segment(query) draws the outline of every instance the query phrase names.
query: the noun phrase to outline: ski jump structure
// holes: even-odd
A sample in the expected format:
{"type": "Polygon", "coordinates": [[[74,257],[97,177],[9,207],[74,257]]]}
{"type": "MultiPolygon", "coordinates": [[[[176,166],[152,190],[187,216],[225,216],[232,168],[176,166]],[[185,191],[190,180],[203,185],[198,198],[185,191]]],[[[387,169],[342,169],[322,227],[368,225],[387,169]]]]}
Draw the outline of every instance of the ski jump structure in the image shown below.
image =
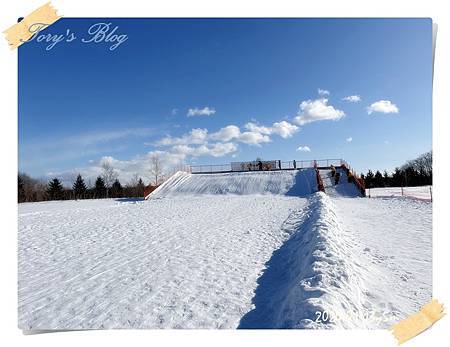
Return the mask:
{"type": "MultiPolygon", "coordinates": [[[[319,160],[298,160],[287,161],[275,160],[265,161],[233,162],[229,164],[217,165],[193,165],[183,167],[182,171],[192,174],[216,174],[240,172],[269,171],[298,170],[315,168],[316,173],[317,187],[318,191],[325,191],[324,185],[319,170],[328,170],[339,169],[344,171],[350,183],[354,183],[363,196],[365,196],[365,187],[364,180],[357,175],[355,171],[351,168],[345,160],[341,159],[321,159],[319,160]]],[[[146,200],[149,196],[158,186],[150,186],[144,188],[144,196],[146,200]]]]}

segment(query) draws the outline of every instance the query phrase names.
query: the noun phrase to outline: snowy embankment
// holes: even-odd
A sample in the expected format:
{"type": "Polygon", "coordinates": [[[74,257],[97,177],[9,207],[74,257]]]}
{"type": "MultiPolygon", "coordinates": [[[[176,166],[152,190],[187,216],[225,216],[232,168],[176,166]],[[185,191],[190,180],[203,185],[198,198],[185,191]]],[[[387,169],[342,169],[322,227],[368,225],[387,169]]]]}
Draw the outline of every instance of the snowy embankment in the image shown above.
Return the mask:
{"type": "Polygon", "coordinates": [[[221,173],[215,174],[191,174],[184,172],[178,172],[154,191],[149,198],[167,197],[183,195],[226,194],[246,195],[253,194],[272,194],[305,197],[317,191],[317,184],[314,169],[306,169],[299,171],[273,171],[251,172],[221,173]]]}
{"type": "Polygon", "coordinates": [[[320,192],[309,197],[309,203],[298,215],[295,221],[291,238],[275,251],[267,265],[267,271],[261,276],[253,302],[256,308],[244,316],[240,324],[240,328],[321,328],[338,326],[345,328],[365,327],[360,322],[365,312],[361,299],[363,295],[358,266],[353,260],[349,235],[343,231],[334,211],[334,204],[328,196],[320,192]],[[332,320],[321,318],[324,312],[332,320]]]}
{"type": "Polygon", "coordinates": [[[360,192],[343,177],[335,187],[328,171],[321,172],[327,194],[317,191],[314,170],[275,172],[252,172],[216,175],[179,173],[155,191],[147,201],[127,201],[101,200],[23,204],[19,205],[19,326],[24,329],[169,328],[385,328],[416,310],[431,297],[431,203],[399,198],[373,199],[358,198],[360,192]]]}

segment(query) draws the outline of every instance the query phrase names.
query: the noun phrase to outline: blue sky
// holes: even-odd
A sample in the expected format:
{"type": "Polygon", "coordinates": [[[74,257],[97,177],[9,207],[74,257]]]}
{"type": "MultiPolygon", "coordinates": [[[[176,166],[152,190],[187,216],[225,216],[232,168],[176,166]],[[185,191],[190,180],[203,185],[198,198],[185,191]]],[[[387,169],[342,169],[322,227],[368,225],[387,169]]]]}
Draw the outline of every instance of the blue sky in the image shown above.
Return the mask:
{"type": "Polygon", "coordinates": [[[78,172],[95,178],[103,161],[110,161],[124,182],[135,173],[146,177],[150,155],[157,151],[170,167],[180,162],[202,164],[225,163],[256,158],[289,160],[298,159],[345,158],[356,170],[391,169],[431,149],[432,45],[432,25],[429,19],[89,19],[64,18],[39,34],[66,34],[68,30],[77,36],[72,42],[58,42],[50,51],[45,48],[52,42],[37,41],[37,37],[19,48],[19,170],[37,177],[71,177],[78,172]],[[114,34],[127,35],[127,39],[111,51],[112,42],[90,42],[89,27],[100,22],[110,23],[109,33],[117,26],[114,34]]]}

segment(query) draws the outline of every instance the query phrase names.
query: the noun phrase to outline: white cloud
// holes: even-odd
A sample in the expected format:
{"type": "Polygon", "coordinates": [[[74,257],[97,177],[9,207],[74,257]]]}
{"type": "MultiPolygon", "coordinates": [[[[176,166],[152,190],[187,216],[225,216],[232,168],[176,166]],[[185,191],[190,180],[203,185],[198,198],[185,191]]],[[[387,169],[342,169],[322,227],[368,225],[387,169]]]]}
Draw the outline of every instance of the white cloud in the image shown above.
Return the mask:
{"type": "Polygon", "coordinates": [[[395,114],[399,112],[398,108],[395,104],[388,100],[380,100],[373,103],[368,107],[367,108],[367,112],[370,116],[373,112],[377,112],[386,114],[395,113],[395,114]]]}
{"type": "Polygon", "coordinates": [[[271,127],[264,126],[254,122],[247,123],[244,127],[247,131],[242,131],[237,125],[229,125],[224,127],[213,133],[209,133],[207,129],[196,128],[185,134],[179,137],[167,136],[152,144],[161,147],[165,147],[165,150],[160,152],[165,154],[165,156],[172,155],[178,160],[182,159],[184,160],[189,157],[193,158],[201,156],[207,156],[220,157],[237,151],[237,143],[242,143],[254,146],[261,146],[261,144],[271,142],[270,134],[275,134],[283,138],[289,138],[301,128],[286,121],[274,122],[271,127]]]}
{"type": "Polygon", "coordinates": [[[298,130],[299,132],[299,127],[286,121],[279,122],[275,122],[271,127],[264,126],[250,122],[245,125],[245,128],[252,132],[268,135],[275,134],[280,136],[283,138],[287,138],[292,137],[298,130]]]}
{"type": "Polygon", "coordinates": [[[356,103],[361,101],[361,97],[358,95],[349,95],[351,96],[347,96],[342,99],[343,101],[347,101],[352,103],[356,103]]]}
{"type": "Polygon", "coordinates": [[[187,115],[188,117],[199,116],[208,116],[212,115],[216,113],[216,111],[214,108],[210,108],[207,106],[201,109],[197,108],[193,108],[189,109],[187,115]]]}
{"type": "Polygon", "coordinates": [[[255,145],[258,146],[262,143],[270,142],[270,137],[254,128],[249,131],[241,132],[240,128],[234,125],[229,125],[210,135],[210,139],[218,141],[225,142],[233,140],[251,145],[255,145]]]}
{"type": "Polygon", "coordinates": [[[299,129],[299,127],[286,121],[280,121],[282,122],[277,122],[273,123],[272,128],[273,133],[277,134],[283,138],[288,138],[293,136],[299,129]]]}
{"type": "Polygon", "coordinates": [[[313,122],[317,121],[328,120],[333,120],[337,121],[345,116],[345,113],[341,110],[339,110],[328,104],[328,99],[324,98],[313,100],[308,100],[301,102],[299,111],[298,116],[293,119],[297,124],[302,125],[313,122]]]}
{"type": "Polygon", "coordinates": [[[203,144],[207,141],[208,133],[207,129],[193,128],[189,133],[184,135],[180,137],[175,137],[167,136],[160,140],[155,143],[155,145],[160,146],[182,145],[197,144],[203,144]]]}
{"type": "Polygon", "coordinates": [[[331,93],[327,90],[318,88],[320,89],[318,89],[318,94],[323,97],[327,96],[331,93]]]}
{"type": "Polygon", "coordinates": [[[309,152],[312,150],[307,146],[306,145],[304,146],[299,146],[296,150],[296,151],[309,152]]]}
{"type": "Polygon", "coordinates": [[[161,150],[151,151],[145,154],[136,156],[129,160],[120,160],[110,156],[104,156],[97,160],[90,160],[87,166],[83,167],[79,167],[72,170],[60,172],[47,172],[46,178],[59,177],[65,186],[72,186],[77,174],[80,173],[88,184],[93,185],[96,179],[102,172],[102,164],[108,162],[118,174],[118,178],[123,185],[130,181],[135,174],[138,174],[147,185],[150,181],[150,169],[151,157],[154,153],[159,155],[163,164],[164,171],[168,175],[186,162],[188,157],[195,158],[205,156],[221,157],[237,151],[237,146],[233,143],[216,143],[211,145],[187,146],[189,145],[176,145],[167,150],[161,150]]]}
{"type": "Polygon", "coordinates": [[[192,156],[196,157],[203,156],[207,156],[220,157],[233,152],[237,151],[237,146],[233,143],[216,143],[211,145],[206,145],[204,144],[196,147],[184,145],[178,145],[171,148],[168,152],[172,154],[183,156],[183,160],[188,156],[192,156]]]}
{"type": "Polygon", "coordinates": [[[235,152],[237,150],[237,146],[233,143],[216,143],[210,147],[209,152],[212,156],[216,157],[220,157],[225,155],[231,153],[235,152]]]}
{"type": "Polygon", "coordinates": [[[259,146],[262,143],[270,142],[271,141],[269,137],[269,136],[260,133],[247,131],[249,132],[247,132],[241,133],[238,138],[239,141],[247,144],[259,146]]]}
{"type": "Polygon", "coordinates": [[[234,125],[229,125],[222,128],[216,132],[209,134],[207,129],[192,129],[189,133],[185,134],[180,137],[175,137],[167,136],[158,141],[153,144],[159,146],[169,146],[192,145],[206,145],[211,141],[222,142],[220,143],[226,142],[235,141],[258,146],[262,143],[270,142],[270,137],[255,131],[251,131],[241,132],[240,128],[234,125]]]}
{"type": "Polygon", "coordinates": [[[56,173],[55,172],[47,173],[47,178],[56,177],[60,178],[65,186],[71,186],[77,174],[80,173],[83,177],[88,185],[93,185],[96,179],[102,172],[102,165],[104,162],[108,162],[118,174],[118,178],[123,185],[130,181],[134,174],[138,174],[143,179],[145,183],[149,183],[150,177],[150,156],[154,153],[160,154],[167,166],[176,164],[183,160],[184,156],[169,155],[165,152],[161,151],[156,151],[145,154],[136,156],[128,160],[120,160],[110,156],[106,156],[102,157],[98,160],[90,160],[88,166],[76,168],[72,170],[56,173]]]}
{"type": "Polygon", "coordinates": [[[252,132],[257,132],[262,134],[269,135],[272,133],[272,128],[260,125],[254,122],[250,122],[246,124],[245,125],[244,127],[248,130],[252,132]]]}
{"type": "Polygon", "coordinates": [[[348,137],[347,139],[346,137],[346,142],[350,143],[351,141],[352,143],[353,138],[352,137],[348,137]]]}
{"type": "Polygon", "coordinates": [[[234,125],[229,125],[210,135],[211,139],[219,141],[226,142],[239,137],[240,133],[240,128],[234,125]]]}

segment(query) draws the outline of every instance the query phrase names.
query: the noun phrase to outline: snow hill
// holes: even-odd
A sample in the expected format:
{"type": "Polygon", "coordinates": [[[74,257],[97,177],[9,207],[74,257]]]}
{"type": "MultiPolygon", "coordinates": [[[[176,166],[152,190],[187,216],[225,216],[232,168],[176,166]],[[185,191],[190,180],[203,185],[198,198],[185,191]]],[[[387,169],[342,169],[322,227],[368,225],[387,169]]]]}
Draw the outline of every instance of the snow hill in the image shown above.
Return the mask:
{"type": "Polygon", "coordinates": [[[302,170],[280,171],[235,172],[231,173],[209,174],[192,174],[184,172],[178,172],[154,191],[149,197],[156,198],[183,195],[216,194],[234,194],[239,195],[262,194],[272,194],[305,197],[317,191],[317,187],[316,174],[314,169],[306,169],[302,170]]]}
{"type": "Polygon", "coordinates": [[[320,170],[326,193],[317,192],[315,171],[311,170],[220,174],[194,174],[178,173],[157,189],[148,200],[113,199],[30,203],[19,204],[18,271],[19,328],[27,330],[128,328],[386,328],[413,313],[431,299],[432,223],[432,206],[430,202],[398,197],[360,198],[357,190],[343,174],[338,185],[334,186],[328,170],[320,170]]]}

